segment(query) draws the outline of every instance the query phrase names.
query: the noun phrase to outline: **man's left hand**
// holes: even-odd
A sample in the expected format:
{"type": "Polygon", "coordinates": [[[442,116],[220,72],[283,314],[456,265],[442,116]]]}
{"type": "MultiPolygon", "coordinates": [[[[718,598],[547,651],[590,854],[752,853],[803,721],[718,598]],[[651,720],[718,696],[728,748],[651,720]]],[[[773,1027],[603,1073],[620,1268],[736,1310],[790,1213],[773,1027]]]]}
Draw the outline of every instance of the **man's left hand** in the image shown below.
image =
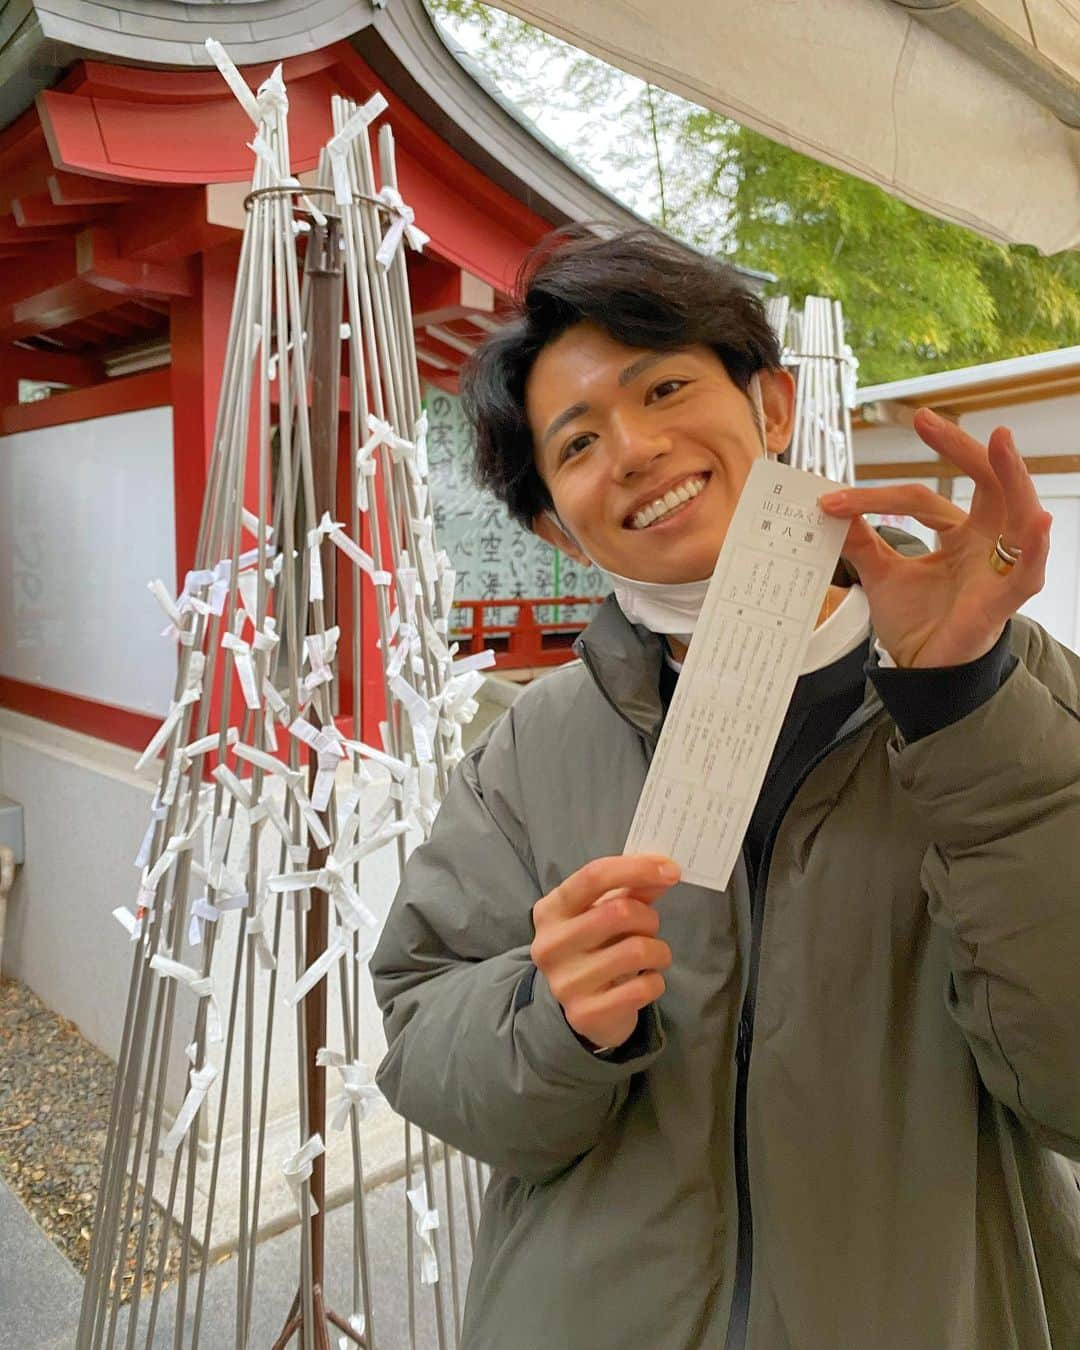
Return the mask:
{"type": "Polygon", "coordinates": [[[866,594],[877,639],[899,667],[940,667],[961,665],[978,659],[995,645],[1012,613],[1043,587],[1052,517],[1042,508],[1031,477],[1008,428],[996,428],[987,446],[926,408],[916,412],[914,426],[922,441],[973,479],[975,489],[969,514],[923,484],[853,488],[821,496],[821,506],[828,515],[851,522],[842,554],[854,565],[866,594]],[[918,557],[904,557],[891,548],[862,516],[864,512],[909,516],[937,532],[939,549],[918,557]],[[990,563],[999,535],[1009,550],[1020,552],[1017,561],[1002,574],[990,563]]]}

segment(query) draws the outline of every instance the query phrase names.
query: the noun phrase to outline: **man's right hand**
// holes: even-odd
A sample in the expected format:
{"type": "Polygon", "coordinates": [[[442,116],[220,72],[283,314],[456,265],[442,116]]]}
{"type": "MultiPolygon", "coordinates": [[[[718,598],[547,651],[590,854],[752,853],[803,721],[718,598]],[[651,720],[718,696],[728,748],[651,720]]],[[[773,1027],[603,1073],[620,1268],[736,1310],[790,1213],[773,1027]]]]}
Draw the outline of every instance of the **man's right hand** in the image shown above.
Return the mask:
{"type": "Polygon", "coordinates": [[[657,936],[660,920],[653,903],[680,879],[679,865],[660,854],[604,857],[589,862],[536,903],[533,909],[535,936],[530,953],[534,964],[543,973],[572,1030],[596,1048],[617,1048],[635,1031],[640,1009],[657,1000],[667,987],[661,971],[671,966],[671,948],[657,936]]]}

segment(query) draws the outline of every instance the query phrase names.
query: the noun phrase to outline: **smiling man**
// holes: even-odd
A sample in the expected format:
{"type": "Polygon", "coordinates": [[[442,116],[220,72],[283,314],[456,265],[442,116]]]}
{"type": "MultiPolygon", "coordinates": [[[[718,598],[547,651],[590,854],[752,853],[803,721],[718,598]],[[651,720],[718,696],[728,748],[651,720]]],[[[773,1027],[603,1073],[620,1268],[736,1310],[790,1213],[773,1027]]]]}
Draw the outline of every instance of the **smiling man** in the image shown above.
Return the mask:
{"type": "Polygon", "coordinates": [[[540,249],[521,280],[519,315],[480,350],[466,379],[480,478],[527,529],[609,572],[615,589],[577,645],[581,660],[533,684],[457,770],[429,841],[412,855],[372,965],[389,1043],[377,1082],[401,1114],[492,1166],[465,1311],[464,1350],[1060,1350],[1080,1345],[1080,1194],[1070,1160],[1080,1159],[1080,920],[1074,851],[1080,832],[1080,661],[1014,611],[1041,587],[1051,525],[1007,430],[984,446],[926,412],[916,418],[919,436],[975,480],[971,514],[922,488],[851,489],[822,499],[826,510],[851,521],[843,564],[829,592],[727,892],[682,885],[670,859],[620,855],[709,578],[752,463],[788,445],[794,392],[760,305],[729,269],[647,232],[604,239],[571,230],[540,249]],[[863,511],[913,515],[938,533],[937,551],[867,525],[863,511]]]}

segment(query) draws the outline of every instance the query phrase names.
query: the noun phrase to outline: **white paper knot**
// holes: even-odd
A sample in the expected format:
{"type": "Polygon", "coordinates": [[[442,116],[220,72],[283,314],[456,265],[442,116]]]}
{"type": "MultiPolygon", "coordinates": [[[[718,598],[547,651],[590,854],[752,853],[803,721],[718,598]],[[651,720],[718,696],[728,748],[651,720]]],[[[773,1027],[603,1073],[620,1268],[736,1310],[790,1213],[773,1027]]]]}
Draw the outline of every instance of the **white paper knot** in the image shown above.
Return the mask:
{"type": "Polygon", "coordinates": [[[335,1130],[341,1130],[347,1121],[350,1111],[355,1112],[358,1122],[365,1118],[369,1106],[381,1100],[381,1094],[372,1081],[367,1066],[358,1061],[350,1062],[339,1052],[321,1046],[316,1052],[316,1063],[323,1068],[334,1067],[342,1077],[342,1094],[335,1104],[329,1127],[335,1130]]]}
{"type": "Polygon", "coordinates": [[[417,465],[417,448],[414,442],[398,434],[389,422],[370,414],[367,419],[369,429],[372,434],[357,453],[357,465],[372,454],[382,444],[388,449],[395,464],[404,461],[409,469],[414,481],[419,481],[419,471],[417,465]]]}
{"type": "MultiPolygon", "coordinates": [[[[275,893],[290,893],[314,888],[324,891],[333,901],[344,931],[353,932],[362,926],[376,932],[378,925],[374,915],[363,902],[349,878],[350,868],[363,856],[379,847],[389,839],[380,839],[376,842],[367,839],[340,857],[330,853],[320,869],[279,874],[268,878],[267,887],[275,893]]],[[[306,992],[296,993],[303,983],[303,978],[286,1001],[294,1002],[306,992]]]]}
{"type": "Polygon", "coordinates": [[[433,743],[438,719],[438,714],[435,701],[426,699],[408,684],[401,675],[388,679],[388,686],[391,693],[404,708],[410,723],[415,751],[418,762],[425,763],[432,760],[434,751],[433,743]]]}
{"type": "Polygon", "coordinates": [[[311,804],[316,811],[325,811],[333,788],[337,766],[345,756],[341,734],[333,725],[318,729],[304,718],[298,718],[289,727],[290,734],[307,744],[316,756],[317,771],[311,797],[311,804]]]}
{"type": "Polygon", "coordinates": [[[168,839],[152,866],[144,870],[141,880],[141,890],[153,895],[160,880],[175,863],[180,853],[193,848],[199,831],[207,815],[207,808],[201,804],[196,813],[195,819],[187,830],[179,832],[168,839]]]}
{"type": "Polygon", "coordinates": [[[842,350],[843,354],[842,379],[844,403],[849,410],[854,410],[858,402],[857,396],[859,360],[850,345],[845,344],[842,350]]]}
{"type": "Polygon", "coordinates": [[[339,130],[326,144],[333,178],[336,202],[340,205],[351,205],[353,201],[353,189],[348,167],[348,153],[353,140],[364,131],[388,105],[382,93],[376,93],[353,112],[339,130]]]}
{"type": "Polygon", "coordinates": [[[134,765],[137,771],[156,756],[171,736],[181,720],[184,708],[201,699],[202,681],[205,665],[205,654],[193,650],[189,655],[184,687],[179,697],[170,703],[169,712],[134,765]]]}
{"type": "Polygon", "coordinates": [[[322,683],[330,683],[333,678],[332,664],[336,656],[337,643],[340,636],[340,628],[336,626],[322,632],[309,634],[304,640],[304,649],[309,671],[302,681],[303,692],[309,694],[322,683]]]}
{"type": "Polygon", "coordinates": [[[187,1093],[172,1126],[162,1141],[160,1147],[161,1154],[171,1157],[190,1128],[210,1088],[217,1076],[218,1071],[215,1065],[207,1063],[201,1068],[192,1068],[189,1073],[189,1085],[187,1093]]]}
{"type": "Polygon", "coordinates": [[[416,1216],[415,1230],[420,1240],[422,1261],[421,1282],[427,1286],[437,1283],[439,1276],[437,1253],[433,1233],[439,1228],[439,1218],[438,1209],[428,1207],[426,1185],[422,1180],[420,1185],[406,1193],[410,1205],[416,1216]]]}
{"type": "Polygon", "coordinates": [[[342,528],[342,523],[333,521],[325,511],[319,524],[307,532],[307,546],[309,553],[309,599],[312,603],[324,599],[324,592],[321,553],[321,544],[325,537],[342,528]]]}
{"type": "MultiPolygon", "coordinates": [[[[355,1337],[360,1339],[362,1343],[366,1327],[366,1319],[362,1313],[357,1312],[350,1315],[348,1319],[348,1324],[355,1337]]],[[[346,1336],[338,1336],[338,1350],[353,1350],[357,1342],[346,1336]]],[[[385,0],[374,0],[376,7],[381,7],[385,4],[385,0]]]]}
{"type": "Polygon", "coordinates": [[[140,870],[146,866],[149,860],[152,847],[154,833],[157,823],[165,819],[169,809],[159,801],[160,793],[155,793],[150,812],[150,820],[141,842],[133,865],[140,870]]]}
{"type": "Polygon", "coordinates": [[[211,977],[203,975],[196,969],[160,954],[154,954],[150,961],[150,967],[163,977],[175,979],[179,983],[185,984],[198,999],[208,999],[207,1018],[207,1033],[211,1041],[219,1042],[223,1039],[219,1008],[213,991],[211,977]]]}
{"type": "Polygon", "coordinates": [[[246,705],[253,710],[259,710],[262,706],[252,653],[251,644],[226,630],[221,639],[221,647],[232,652],[236,672],[240,682],[246,705]]]}
{"type": "Polygon", "coordinates": [[[252,940],[260,965],[267,970],[272,970],[276,968],[276,959],[265,935],[266,931],[265,916],[261,913],[248,917],[246,931],[247,937],[252,940]]]}
{"type": "Polygon", "coordinates": [[[289,105],[287,93],[282,74],[282,64],[278,63],[267,78],[259,87],[256,97],[256,102],[262,119],[269,122],[277,113],[287,117],[289,105]]]}
{"type": "MultiPolygon", "coordinates": [[[[299,1214],[303,1217],[302,1191],[312,1174],[314,1159],[326,1151],[321,1137],[317,1132],[282,1163],[282,1171],[288,1184],[299,1214]]],[[[314,1200],[310,1200],[309,1214],[319,1213],[318,1207],[314,1200]]]]}
{"type": "Polygon", "coordinates": [[[428,414],[426,409],[421,411],[413,430],[413,438],[416,448],[418,470],[423,478],[428,477],[429,467],[427,444],[427,439],[429,428],[428,414]]]}
{"type": "Polygon", "coordinates": [[[388,185],[379,190],[378,198],[392,213],[391,223],[376,254],[376,261],[385,269],[389,268],[401,244],[403,237],[407,239],[409,246],[416,251],[422,251],[431,237],[415,225],[415,213],[405,202],[396,189],[388,185]]]}

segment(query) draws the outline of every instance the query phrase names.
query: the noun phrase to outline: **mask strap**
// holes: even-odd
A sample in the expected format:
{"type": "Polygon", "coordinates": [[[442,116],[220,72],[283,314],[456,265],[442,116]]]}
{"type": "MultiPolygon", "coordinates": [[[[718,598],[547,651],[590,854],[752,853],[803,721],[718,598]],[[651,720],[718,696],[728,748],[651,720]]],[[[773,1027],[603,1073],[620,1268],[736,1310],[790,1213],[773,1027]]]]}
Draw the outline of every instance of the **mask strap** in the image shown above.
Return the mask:
{"type": "Polygon", "coordinates": [[[581,546],[554,510],[549,509],[545,509],[544,513],[560,530],[570,541],[580,548],[581,546]]]}
{"type": "Polygon", "coordinates": [[[765,418],[759,374],[755,372],[750,382],[752,401],[755,413],[755,418],[761,441],[763,457],[768,458],[770,453],[767,440],[765,418]]]}

